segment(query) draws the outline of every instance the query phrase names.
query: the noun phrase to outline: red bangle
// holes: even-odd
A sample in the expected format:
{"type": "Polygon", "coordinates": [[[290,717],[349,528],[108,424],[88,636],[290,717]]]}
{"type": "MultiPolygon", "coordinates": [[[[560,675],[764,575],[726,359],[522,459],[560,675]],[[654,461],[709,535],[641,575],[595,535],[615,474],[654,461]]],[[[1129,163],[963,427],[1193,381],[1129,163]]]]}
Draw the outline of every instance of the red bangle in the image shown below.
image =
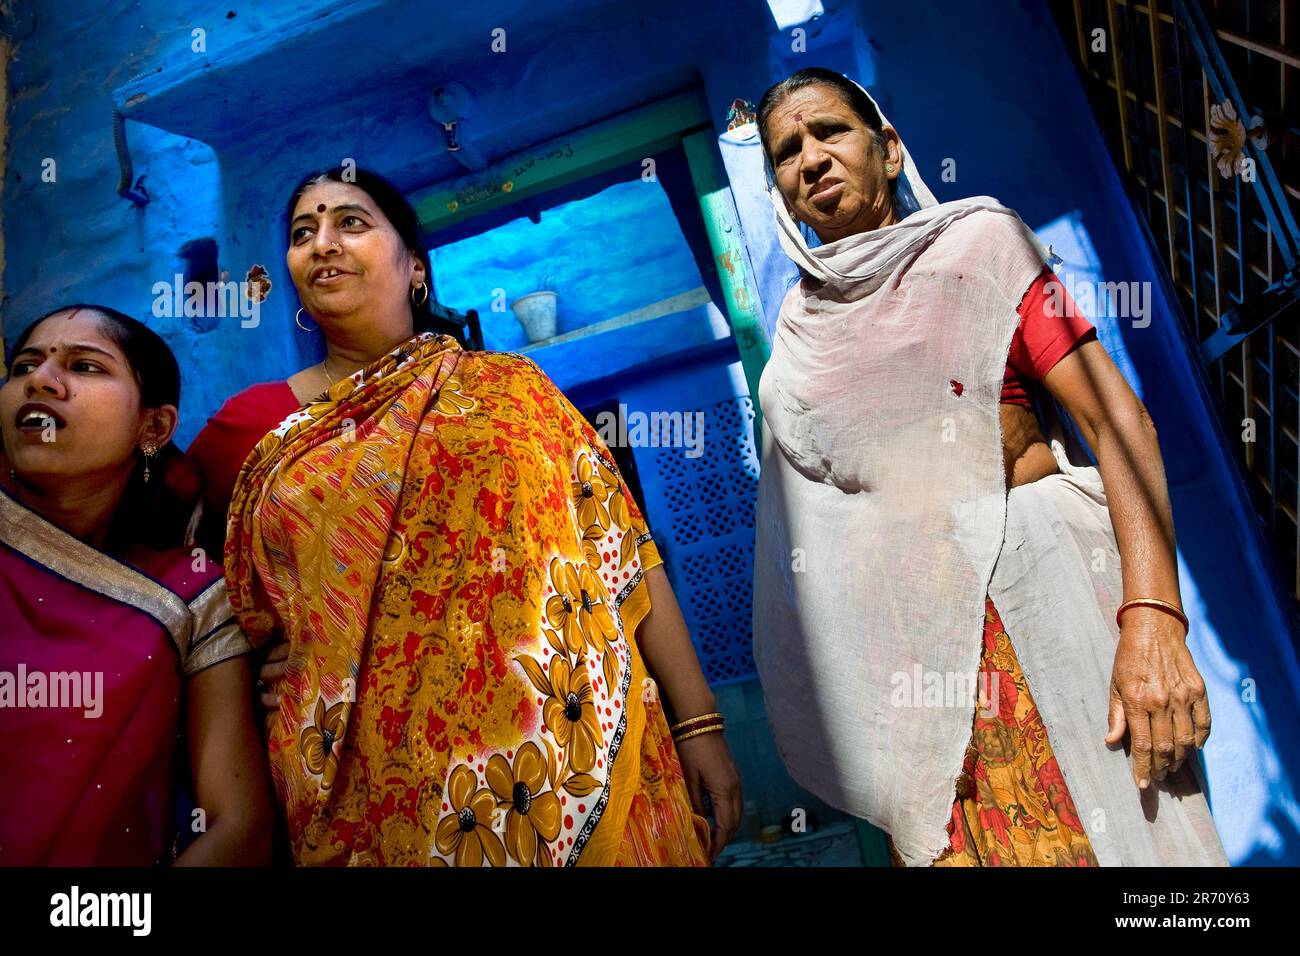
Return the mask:
{"type": "Polygon", "coordinates": [[[724,718],[720,715],[710,715],[705,719],[699,719],[689,722],[688,726],[676,725],[669,731],[674,741],[686,739],[697,734],[724,730],[725,723],[724,718]]]}
{"type": "Polygon", "coordinates": [[[705,723],[709,723],[723,720],[723,715],[719,712],[712,712],[682,720],[670,726],[670,732],[675,733],[705,723]]]}

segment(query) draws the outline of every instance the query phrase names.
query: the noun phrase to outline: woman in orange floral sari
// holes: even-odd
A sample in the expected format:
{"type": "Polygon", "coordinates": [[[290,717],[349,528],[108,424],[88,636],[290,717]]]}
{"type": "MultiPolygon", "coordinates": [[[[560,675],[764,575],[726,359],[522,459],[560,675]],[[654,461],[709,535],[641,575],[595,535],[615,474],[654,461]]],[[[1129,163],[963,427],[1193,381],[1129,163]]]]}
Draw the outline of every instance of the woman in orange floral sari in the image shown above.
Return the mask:
{"type": "Polygon", "coordinates": [[[345,182],[333,173],[307,180],[294,194],[288,264],[305,309],[327,334],[327,361],[288,380],[303,404],[257,444],[234,485],[226,547],[231,604],[254,642],[281,632],[289,648],[277,708],[269,718],[268,747],[297,862],[310,864],[445,865],[706,865],[739,822],[740,785],[721,733],[709,692],[642,515],[598,435],[533,362],[515,354],[465,352],[451,337],[414,333],[412,303],[427,295],[427,258],[393,221],[406,222],[383,181],[367,174],[345,182]],[[676,747],[665,710],[685,724],[676,747]],[[703,818],[706,794],[714,806],[716,831],[703,818]]]}

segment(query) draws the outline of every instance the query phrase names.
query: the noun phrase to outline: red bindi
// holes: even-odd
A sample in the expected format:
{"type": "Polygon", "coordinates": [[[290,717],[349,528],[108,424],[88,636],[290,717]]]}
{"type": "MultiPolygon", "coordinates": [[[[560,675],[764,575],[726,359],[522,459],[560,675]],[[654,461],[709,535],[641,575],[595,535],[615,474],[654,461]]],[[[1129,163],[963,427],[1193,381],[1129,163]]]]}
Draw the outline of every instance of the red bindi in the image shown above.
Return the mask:
{"type": "Polygon", "coordinates": [[[796,113],[793,118],[796,123],[802,121],[802,113],[796,113]]]}
{"type": "Polygon", "coordinates": [[[317,212],[322,213],[326,211],[326,205],[322,203],[317,206],[317,212]]]}

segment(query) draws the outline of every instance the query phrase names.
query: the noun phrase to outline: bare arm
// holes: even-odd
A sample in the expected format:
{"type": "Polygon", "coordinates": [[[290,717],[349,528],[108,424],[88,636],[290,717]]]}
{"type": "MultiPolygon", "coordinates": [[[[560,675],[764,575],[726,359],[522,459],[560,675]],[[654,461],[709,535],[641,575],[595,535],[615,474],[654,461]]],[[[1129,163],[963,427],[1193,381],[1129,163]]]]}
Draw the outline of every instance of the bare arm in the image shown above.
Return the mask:
{"type": "MultiPolygon", "coordinates": [[[[1173,519],[1155,426],[1149,414],[1099,342],[1093,340],[1067,355],[1048,374],[1043,382],[1071,414],[1097,458],[1121,555],[1125,598],[1150,597],[1181,605],[1175,556],[1173,519]]],[[[1159,614],[1148,608],[1135,608],[1131,614],[1159,614]]]]}
{"type": "Polygon", "coordinates": [[[637,630],[636,639],[648,669],[662,690],[669,723],[716,711],[716,701],[702,671],[686,624],[663,566],[659,565],[645,572],[652,608],[637,630]]]}
{"type": "MultiPolygon", "coordinates": [[[[701,669],[689,632],[662,564],[645,572],[650,593],[651,609],[636,631],[636,640],[649,671],[661,688],[670,723],[716,711],[716,701],[701,669]]],[[[707,733],[677,742],[676,746],[695,811],[705,816],[703,796],[706,792],[713,807],[715,822],[709,856],[714,859],[739,827],[743,803],[739,776],[722,733],[707,733]]]]}
{"type": "Polygon", "coordinates": [[[247,655],[214,664],[190,678],[186,686],[189,750],[198,807],[203,810],[205,831],[177,860],[175,865],[269,865],[271,859],[272,809],[265,753],[254,719],[251,667],[247,655]]]}
{"type": "MultiPolygon", "coordinates": [[[[1152,598],[1181,606],[1172,513],[1154,422],[1099,342],[1089,341],[1065,357],[1047,375],[1043,382],[1073,417],[1098,460],[1121,560],[1124,599],[1152,598]]],[[[1182,625],[1165,611],[1137,606],[1123,613],[1120,641],[1116,653],[1107,743],[1119,744],[1127,727],[1131,737],[1134,776],[1140,787],[1179,768],[1192,747],[1204,746],[1211,724],[1203,682],[1187,649],[1182,625]]]]}

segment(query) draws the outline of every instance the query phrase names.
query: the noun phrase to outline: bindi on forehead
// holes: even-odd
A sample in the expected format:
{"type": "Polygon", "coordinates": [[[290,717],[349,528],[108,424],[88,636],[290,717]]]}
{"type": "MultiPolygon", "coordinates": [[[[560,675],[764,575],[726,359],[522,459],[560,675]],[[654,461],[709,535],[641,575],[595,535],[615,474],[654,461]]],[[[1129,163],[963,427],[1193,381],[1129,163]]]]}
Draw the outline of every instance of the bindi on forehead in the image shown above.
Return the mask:
{"type": "Polygon", "coordinates": [[[324,203],[320,203],[322,204],[318,204],[316,211],[319,213],[325,212],[327,207],[324,203]]]}
{"type": "Polygon", "coordinates": [[[795,113],[793,118],[795,122],[802,122],[802,113],[795,113]]]}

